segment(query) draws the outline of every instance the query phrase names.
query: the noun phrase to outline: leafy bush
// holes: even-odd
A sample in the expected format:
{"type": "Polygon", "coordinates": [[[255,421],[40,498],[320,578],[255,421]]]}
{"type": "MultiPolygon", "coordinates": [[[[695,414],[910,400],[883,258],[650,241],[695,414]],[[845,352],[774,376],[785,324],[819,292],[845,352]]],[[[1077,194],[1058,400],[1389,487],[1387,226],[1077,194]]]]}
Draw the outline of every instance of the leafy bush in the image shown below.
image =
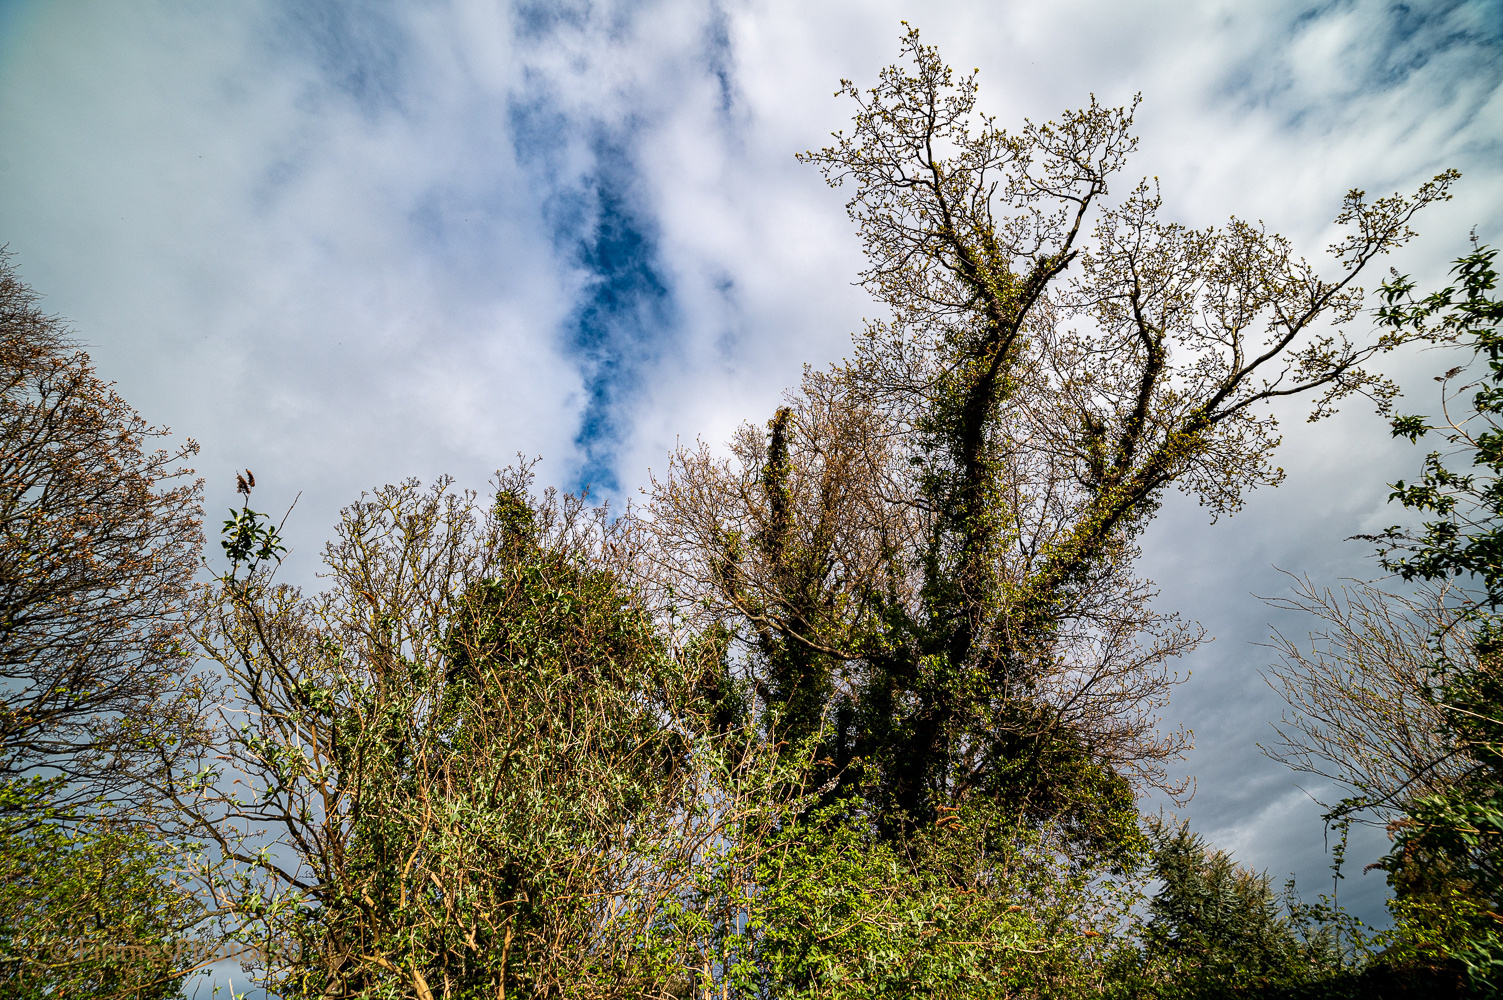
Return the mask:
{"type": "Polygon", "coordinates": [[[185,873],[186,845],[164,841],[130,817],[110,813],[65,813],[49,804],[57,799],[57,780],[34,779],[0,784],[0,993],[16,1000],[80,996],[118,997],[122,1000],[158,1000],[179,995],[182,974],[197,962],[177,945],[202,918],[202,903],[173,876],[185,873]]]}

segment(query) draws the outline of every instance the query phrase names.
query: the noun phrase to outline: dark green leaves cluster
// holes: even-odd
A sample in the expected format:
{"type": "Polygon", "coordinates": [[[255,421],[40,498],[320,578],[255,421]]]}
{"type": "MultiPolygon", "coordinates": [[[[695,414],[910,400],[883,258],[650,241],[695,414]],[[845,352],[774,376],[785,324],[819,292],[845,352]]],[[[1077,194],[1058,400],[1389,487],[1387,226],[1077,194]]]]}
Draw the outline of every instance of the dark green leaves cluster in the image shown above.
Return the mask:
{"type": "MultiPolygon", "coordinates": [[[[1444,628],[1467,635],[1477,654],[1462,664],[1444,654],[1444,637],[1437,634],[1431,670],[1434,695],[1442,710],[1449,755],[1458,763],[1459,774],[1446,789],[1407,801],[1404,818],[1395,827],[1394,848],[1384,863],[1397,894],[1393,905],[1409,946],[1422,960],[1447,959],[1461,964],[1475,989],[1492,996],[1503,976],[1503,815],[1503,531],[1503,299],[1497,298],[1496,250],[1478,246],[1452,268],[1457,283],[1416,301],[1411,280],[1398,278],[1384,285],[1380,319],[1390,327],[1459,346],[1485,362],[1485,371],[1443,397],[1444,415],[1437,428],[1415,415],[1394,420],[1393,434],[1415,440],[1438,429],[1449,450],[1429,453],[1420,480],[1394,484],[1392,499],[1429,518],[1416,532],[1393,527],[1380,538],[1383,565],[1406,580],[1455,581],[1456,604],[1444,628]]],[[[1437,379],[1446,387],[1467,369],[1458,366],[1437,379]]]]}
{"type": "Polygon", "coordinates": [[[1282,899],[1272,891],[1269,877],[1237,865],[1227,853],[1213,848],[1185,825],[1158,818],[1149,822],[1152,845],[1152,871],[1162,886],[1149,905],[1150,920],[1145,932],[1145,973],[1161,983],[1155,996],[1203,998],[1246,995],[1320,982],[1340,972],[1344,963],[1334,927],[1296,899],[1291,886],[1282,899]]]}
{"type": "Polygon", "coordinates": [[[286,550],[282,543],[276,526],[272,524],[268,515],[254,511],[247,506],[238,511],[232,510],[223,525],[221,546],[231,563],[230,576],[235,576],[243,564],[253,574],[260,564],[280,559],[286,550]]]}
{"type": "MultiPolygon", "coordinates": [[[[1387,326],[1464,347],[1487,361],[1487,374],[1460,388],[1448,391],[1443,438],[1469,460],[1460,466],[1439,451],[1429,454],[1420,481],[1396,484],[1391,498],[1416,511],[1441,515],[1412,536],[1391,528],[1392,547],[1385,550],[1384,565],[1407,579],[1432,580],[1464,575],[1480,585],[1482,601],[1491,609],[1503,604],[1503,483],[1497,474],[1503,467],[1503,431],[1496,420],[1503,411],[1503,299],[1488,296],[1497,286],[1496,251],[1482,246],[1456,262],[1453,272],[1460,282],[1415,301],[1412,282],[1402,277],[1384,284],[1379,320],[1387,326]],[[1450,403],[1460,403],[1470,387],[1470,414],[1450,414],[1450,403]]],[[[1393,434],[1415,441],[1434,428],[1420,416],[1400,416],[1393,420],[1393,434]]],[[[1439,379],[1447,385],[1466,371],[1455,367],[1439,379]]]]}

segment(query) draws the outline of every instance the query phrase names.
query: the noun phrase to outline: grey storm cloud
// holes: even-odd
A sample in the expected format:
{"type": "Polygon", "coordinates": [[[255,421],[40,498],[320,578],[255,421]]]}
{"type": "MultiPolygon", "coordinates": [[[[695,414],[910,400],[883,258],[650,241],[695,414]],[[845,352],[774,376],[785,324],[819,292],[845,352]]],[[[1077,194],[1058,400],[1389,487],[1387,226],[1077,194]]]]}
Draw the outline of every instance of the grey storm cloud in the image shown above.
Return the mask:
{"type": "MultiPolygon", "coordinates": [[[[1483,243],[1503,237],[1502,6],[1494,2],[1058,2],[657,2],[188,3],[13,0],[0,6],[0,238],[50,309],[70,319],[102,370],[149,419],[200,440],[211,512],[233,503],[233,469],[254,468],[269,508],[303,497],[289,524],[289,577],[313,585],[322,540],[339,507],[378,483],[449,473],[477,488],[518,453],[544,456],[543,480],[626,501],[680,440],[723,441],[741,420],[764,421],[804,366],[837,360],[874,305],[853,284],[861,251],[838,192],[792,158],[846,125],[850,110],[830,96],[842,76],[866,84],[896,54],[900,18],[916,24],[956,67],[980,67],[983,105],[1004,125],[1142,93],[1136,173],[1159,178],[1168,214],[1197,227],[1238,216],[1267,222],[1313,259],[1332,238],[1331,221],[1347,189],[1408,190],[1448,166],[1464,171],[1456,199],[1421,218],[1422,236],[1392,262],[1426,282],[1440,280],[1474,225],[1483,243]]],[[[1189,500],[1171,499],[1144,541],[1143,569],[1162,586],[1161,603],[1205,624],[1219,640],[1194,654],[1165,723],[1195,729],[1193,822],[1248,862],[1318,891],[1328,885],[1320,812],[1292,774],[1258,754],[1281,707],[1261,678],[1270,626],[1296,635],[1309,626],[1257,600],[1288,590],[1280,569],[1330,583],[1376,573],[1367,546],[1344,538],[1394,520],[1383,484],[1411,473],[1419,456],[1388,439],[1382,421],[1358,407],[1314,426],[1284,412],[1286,483],[1215,526],[1189,500]]],[[[1424,354],[1392,359],[1417,411],[1432,405],[1429,373],[1451,362],[1424,354]]],[[[1381,918],[1382,879],[1355,871],[1341,890],[1365,917],[1381,918]]],[[[1360,863],[1382,850],[1382,832],[1362,832],[1353,853],[1360,863]]]]}

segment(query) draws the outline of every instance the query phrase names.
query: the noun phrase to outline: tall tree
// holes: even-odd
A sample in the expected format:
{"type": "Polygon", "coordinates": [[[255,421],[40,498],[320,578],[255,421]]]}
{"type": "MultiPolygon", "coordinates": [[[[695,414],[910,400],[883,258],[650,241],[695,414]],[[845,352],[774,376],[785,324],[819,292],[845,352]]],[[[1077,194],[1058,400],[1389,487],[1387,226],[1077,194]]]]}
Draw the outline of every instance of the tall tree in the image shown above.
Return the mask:
{"type": "Polygon", "coordinates": [[[326,553],[329,587],[311,596],[271,580],[275,535],[251,513],[227,524],[227,549],[258,564],[204,592],[191,632],[226,677],[225,712],[198,766],[175,772],[160,788],[227,863],[204,871],[235,938],[264,949],[267,987],[282,996],[676,997],[721,954],[719,943],[737,929],[738,895],[760,838],[783,808],[786,769],[755,734],[719,725],[697,682],[716,665],[713,647],[675,648],[631,587],[632,527],[575,497],[531,499],[526,471],[513,470],[487,509],[443,480],[429,491],[412,481],[379,489],[346,509],[326,553]]]}
{"type": "Polygon", "coordinates": [[[156,449],[168,431],[148,425],[96,372],[61,320],[43,313],[7,256],[0,250],[0,856],[4,857],[0,906],[0,978],[6,996],[112,995],[144,998],[177,994],[177,979],[192,962],[181,962],[173,944],[203,913],[169,870],[181,858],[182,842],[159,836],[160,805],[143,791],[154,760],[180,758],[197,729],[202,687],[183,648],[185,614],[200,547],[200,484],[182,462],[198,450],[191,440],[172,450],[156,449]]]}
{"type": "Polygon", "coordinates": [[[200,483],[182,463],[198,450],[191,440],[170,450],[156,449],[168,431],[151,426],[95,373],[88,356],[76,347],[62,321],[39,310],[35,294],[21,282],[8,258],[0,258],[0,575],[0,779],[17,780],[44,770],[67,780],[56,792],[82,802],[106,793],[130,798],[125,775],[193,719],[195,686],[186,681],[190,660],[183,649],[183,615],[201,547],[200,483]]]}
{"type": "Polygon", "coordinates": [[[1150,918],[1144,929],[1142,980],[1136,995],[1191,998],[1274,995],[1344,996],[1345,991],[1329,988],[1342,971],[1343,958],[1330,923],[1320,921],[1324,905],[1304,906],[1294,897],[1292,881],[1282,900],[1272,891],[1269,876],[1238,865],[1228,853],[1213,848],[1186,824],[1170,822],[1161,816],[1150,818],[1147,827],[1152,846],[1151,870],[1160,887],[1146,909],[1150,918]]]}
{"type": "Polygon", "coordinates": [[[861,281],[889,314],[857,335],[853,360],[809,377],[763,434],[745,427],[723,461],[704,448],[680,451],[667,478],[655,485],[651,513],[670,585],[695,612],[732,627],[745,642],[747,675],[788,736],[828,719],[832,791],[860,790],[891,837],[935,820],[942,804],[999,802],[1019,816],[1066,825],[1079,842],[1105,846],[1135,837],[1134,785],[1164,782],[1163,762],[1185,745],[1181,735],[1156,733],[1153,716],[1169,682],[1165,661],[1199,642],[1199,631],[1151,609],[1152,586],[1132,576],[1135,541],[1172,485],[1193,494],[1216,516],[1235,512],[1247,490],[1281,480],[1270,458],[1280,438],[1265,405],[1284,396],[1309,395],[1315,420],[1355,393],[1386,407],[1395,387],[1364,364],[1407,334],[1354,341],[1341,332],[1363,302],[1356,276],[1376,257],[1408,240],[1413,213],[1445,195],[1454,173],[1441,174],[1412,197],[1348,194],[1337,220],[1350,234],[1333,246],[1330,278],[1293,254],[1287,239],[1235,218],[1225,227],[1196,230],[1159,219],[1160,195],[1146,180],[1110,201],[1108,188],[1133,152],[1132,109],[1090,106],[1011,133],[977,110],[975,75],[958,78],[911,28],[902,40],[905,64],[888,67],[868,92],[843,80],[840,92],[857,103],[853,133],[802,159],[820,167],[831,185],[854,188],[846,208],[861,233],[868,262],[861,281]]]}

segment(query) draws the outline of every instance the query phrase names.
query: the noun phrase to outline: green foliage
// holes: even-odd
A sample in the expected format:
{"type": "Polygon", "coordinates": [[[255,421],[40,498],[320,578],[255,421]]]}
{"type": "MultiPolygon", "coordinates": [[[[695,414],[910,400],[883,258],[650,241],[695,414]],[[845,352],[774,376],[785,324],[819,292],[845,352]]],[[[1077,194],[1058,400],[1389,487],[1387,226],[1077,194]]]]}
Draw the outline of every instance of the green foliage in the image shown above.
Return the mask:
{"type": "Polygon", "coordinates": [[[758,864],[741,960],[729,976],[738,995],[798,998],[853,998],[1047,996],[1090,995],[1101,983],[1104,956],[1116,943],[1113,936],[1128,897],[1116,885],[1073,868],[1059,849],[1064,841],[1031,830],[1008,829],[968,809],[955,809],[902,850],[879,836],[859,802],[841,801],[813,811],[783,829],[758,864]]]}
{"type": "Polygon", "coordinates": [[[1338,915],[1322,905],[1308,906],[1297,901],[1291,883],[1282,899],[1272,891],[1269,876],[1240,867],[1225,851],[1216,850],[1185,824],[1168,823],[1161,817],[1150,821],[1152,872],[1162,886],[1149,905],[1149,921],[1144,931],[1142,978],[1153,986],[1143,991],[1158,997],[1208,998],[1247,995],[1316,984],[1337,976],[1345,965],[1337,937],[1338,915]]]}
{"type": "Polygon", "coordinates": [[[869,90],[843,80],[838,93],[853,104],[853,126],[802,158],[843,189],[868,262],[860,278],[884,315],[857,334],[850,361],[808,375],[766,427],[743,426],[725,463],[701,448],[680,450],[666,480],[655,484],[650,521],[685,616],[732,634],[754,697],[786,728],[772,735],[795,746],[822,724],[823,802],[860,797],[882,839],[898,848],[950,809],[975,800],[1072,841],[1071,855],[1086,868],[1124,863],[1137,847],[1136,795],[1146,785],[1168,786],[1166,764],[1185,748],[1184,733],[1162,733],[1154,719],[1173,681],[1166,664],[1201,641],[1200,630],[1153,608],[1153,584],[1133,576],[1137,540],[1171,488],[1187,490],[1218,515],[1235,511],[1248,490],[1280,481],[1271,457],[1280,437],[1266,405],[1287,395],[1306,394],[1315,420],[1354,394],[1386,408],[1397,388],[1368,363],[1405,339],[1402,330],[1356,342],[1325,326],[1350,321],[1362,306],[1357,275],[1376,258],[1410,239],[1413,214],[1446,195],[1455,172],[1441,173],[1409,197],[1348,194],[1336,219],[1349,234],[1333,247],[1335,277],[1296,257],[1288,240],[1239,219],[1201,231],[1160,219],[1161,198],[1148,180],[1120,185],[1134,148],[1133,108],[1090,104],[1010,132],[980,110],[976,76],[955,74],[911,27],[902,35],[902,61],[883,69],[869,90]]]}
{"type": "Polygon", "coordinates": [[[184,870],[183,846],[164,841],[129,817],[100,813],[84,814],[52,808],[57,782],[37,779],[0,784],[0,994],[18,1000],[71,996],[119,997],[123,1000],[159,1000],[180,995],[182,975],[196,963],[177,944],[201,916],[201,903],[172,878],[184,870]]]}
{"type": "MultiPolygon", "coordinates": [[[[1395,959],[1412,963],[1455,963],[1478,995],[1497,995],[1503,974],[1503,740],[1503,493],[1503,300],[1491,295],[1497,286],[1496,251],[1479,246],[1453,265],[1457,283],[1416,301],[1411,280],[1399,276],[1383,286],[1382,321],[1393,328],[1461,346],[1486,361],[1486,373],[1468,385],[1445,393],[1443,437],[1452,452],[1430,452],[1419,481],[1394,483],[1391,499],[1431,517],[1416,532],[1394,527],[1379,537],[1383,566],[1408,580],[1458,580],[1458,599],[1446,629],[1468,635],[1477,655],[1463,664],[1446,655],[1441,635],[1435,639],[1431,669],[1436,701],[1442,709],[1449,755],[1465,763],[1448,787],[1405,803],[1405,817],[1393,826],[1394,845],[1384,864],[1396,893],[1392,906],[1398,926],[1395,959]],[[1468,387],[1473,389],[1467,414],[1453,414],[1450,407],[1468,387]],[[1456,468],[1455,455],[1469,457],[1470,471],[1456,468]]],[[[1416,440],[1431,430],[1421,417],[1400,417],[1393,423],[1394,434],[1416,440]]],[[[1458,366],[1440,378],[1447,385],[1465,370],[1458,366]]]]}
{"type": "MultiPolygon", "coordinates": [[[[1475,765],[1444,794],[1415,799],[1390,856],[1401,957],[1446,956],[1482,984],[1498,970],[1499,743],[1503,514],[1503,353],[1490,253],[1459,263],[1463,285],[1415,303],[1403,278],[1385,287],[1384,336],[1358,344],[1314,326],[1358,314],[1357,273],[1409,237],[1413,213],[1447,195],[1448,171],[1408,198],[1345,198],[1335,280],[1293,256],[1288,241],[1240,220],[1200,232],[1159,220],[1160,197],[1147,181],[1106,202],[1135,145],[1131,108],[1089,106],[1010,134],[977,110],[975,77],[957,78],[912,29],[873,90],[841,89],[858,104],[853,134],[803,158],[855,192],[847,205],[869,255],[862,280],[891,316],[859,334],[852,362],[807,376],[801,393],[734,444],[738,465],[681,453],[648,518],[615,518],[579,497],[533,496],[528,468],[503,473],[489,506],[440,483],[385,486],[348,507],[325,554],[327,589],[312,595],[276,582],[281,529],[251,507],[249,470],[221,534],[229,569],[201,591],[186,632],[223,676],[223,711],[205,722],[206,685],[167,698],[159,683],[95,705],[101,713],[172,704],[169,720],[109,745],[148,760],[131,777],[155,796],[139,816],[46,809],[65,780],[6,783],[1,843],[0,942],[15,996],[170,996],[183,963],[162,948],[207,913],[173,878],[189,858],[227,938],[260,948],[262,986],[293,998],[896,998],[1333,996],[1362,980],[1348,961],[1356,927],[1330,905],[1306,906],[1178,825],[1139,822],[1137,799],[1187,743],[1156,730],[1171,659],[1199,643],[1200,631],[1153,609],[1153,585],[1132,575],[1137,540],[1171,487],[1187,489],[1218,515],[1235,511],[1247,489],[1279,482],[1269,401],[1305,392],[1316,420],[1356,393],[1386,409],[1396,389],[1367,362],[1408,339],[1449,336],[1488,354],[1494,375],[1472,400],[1488,431],[1448,424],[1484,472],[1455,472],[1439,454],[1394,499],[1437,516],[1414,538],[1390,531],[1385,558],[1408,579],[1473,573],[1485,591],[1463,617],[1480,646],[1477,668],[1436,667],[1456,747],[1475,765]],[[57,942],[143,946],[130,957],[38,958],[57,942]],[[211,846],[206,854],[146,823],[168,814],[211,846]]],[[[176,504],[171,587],[141,615],[176,615],[197,487],[137,501],[176,504]]],[[[174,679],[186,660],[175,626],[140,632],[174,679]]],[[[1403,415],[1393,432],[1416,441],[1436,428],[1403,415]]],[[[175,474],[161,455],[137,477],[146,486],[175,474]]],[[[136,441],[156,433],[107,399],[136,441]]],[[[83,693],[82,674],[45,692],[83,693]]]]}
{"type": "MultiPolygon", "coordinates": [[[[1393,527],[1386,537],[1392,544],[1384,548],[1384,565],[1407,579],[1430,580],[1466,575],[1482,586],[1482,603],[1492,608],[1503,604],[1503,484],[1496,473],[1503,468],[1503,430],[1496,419],[1503,410],[1503,301],[1488,295],[1497,285],[1496,251],[1481,246],[1454,263],[1453,272],[1461,281],[1415,302],[1412,296],[1413,282],[1398,277],[1382,286],[1385,304],[1379,311],[1380,321],[1397,330],[1411,330],[1431,338],[1457,344],[1488,360],[1488,374],[1468,387],[1476,389],[1469,401],[1474,418],[1453,417],[1447,407],[1445,441],[1469,454],[1474,473],[1455,471],[1440,452],[1429,453],[1420,481],[1394,484],[1392,498],[1412,510],[1442,515],[1439,519],[1425,523],[1417,536],[1393,527]]],[[[1393,420],[1393,434],[1415,440],[1431,429],[1420,416],[1400,416],[1393,420]]],[[[1464,371],[1456,367],[1443,378],[1448,382],[1464,371]]]]}
{"type": "Polygon", "coordinates": [[[488,511],[446,487],[389,486],[348,509],[327,555],[331,589],[313,598],[270,584],[265,571],[208,591],[194,631],[203,649],[227,672],[231,709],[250,721],[223,730],[213,751],[221,769],[207,781],[188,775],[170,792],[232,863],[227,870],[206,872],[229,909],[229,932],[267,953],[266,985],[282,996],[634,997],[682,980],[735,924],[741,882],[762,836],[797,799],[797,764],[779,756],[737,711],[713,636],[676,649],[632,589],[616,558],[631,547],[621,528],[576,497],[530,500],[525,470],[508,475],[488,511]]]}

